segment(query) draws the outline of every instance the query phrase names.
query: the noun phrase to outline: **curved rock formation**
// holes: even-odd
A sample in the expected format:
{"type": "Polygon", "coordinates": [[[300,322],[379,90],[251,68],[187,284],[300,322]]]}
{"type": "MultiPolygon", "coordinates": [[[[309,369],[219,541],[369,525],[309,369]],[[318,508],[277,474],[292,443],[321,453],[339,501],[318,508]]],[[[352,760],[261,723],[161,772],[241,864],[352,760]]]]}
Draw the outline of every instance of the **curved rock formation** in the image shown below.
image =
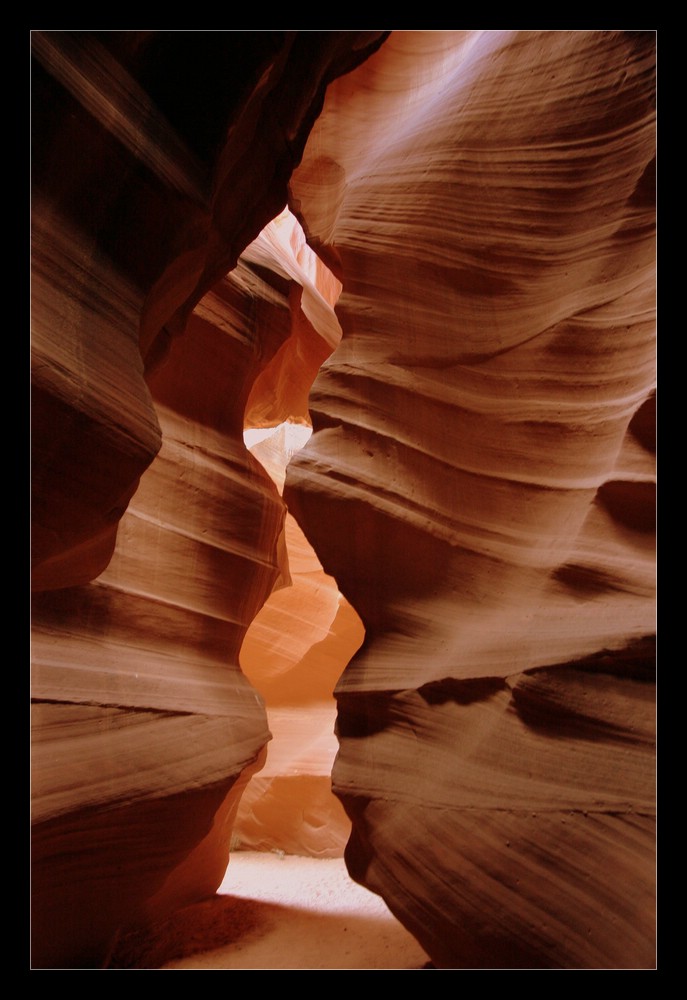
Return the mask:
{"type": "Polygon", "coordinates": [[[345,856],[353,878],[379,893],[440,968],[650,968],[654,955],[655,309],[655,34],[648,31],[374,31],[370,32],[33,32],[32,471],[32,967],[104,967],[119,931],[155,922],[214,893],[222,878],[243,793],[243,836],[261,841],[265,817],[279,810],[286,849],[339,851],[341,832],[353,824],[345,856]],[[283,497],[317,556],[286,554],[297,529],[274,482],[243,444],[244,427],[266,428],[311,417],[315,433],[290,465],[283,497]],[[363,620],[365,640],[336,687],[338,751],[332,783],[348,817],[331,808],[325,768],[336,748],[329,723],[335,674],[363,637],[340,594],[363,620]],[[312,749],[269,751],[295,719],[306,720],[312,749]],[[315,260],[295,228],[266,226],[288,203],[302,223],[315,260]],[[296,829],[305,790],[317,792],[305,830],[296,829]],[[338,824],[333,842],[313,827],[326,815],[338,824]]]}
{"type": "Polygon", "coordinates": [[[93,580],[111,556],[117,523],[160,444],[159,428],[142,372],[157,366],[203,296],[236,265],[240,254],[287,202],[287,183],[322,104],[329,80],[354,67],[385,39],[386,32],[92,32],[32,32],[32,439],[33,455],[32,565],[35,589],[70,586],[93,580]]]}
{"type": "Polygon", "coordinates": [[[243,444],[244,412],[254,381],[292,334],[289,281],[269,283],[237,258],[287,200],[286,186],[331,79],[356,65],[384,40],[384,33],[36,32],[33,41],[33,446],[32,963],[35,968],[99,967],[106,959],[119,929],[151,921],[214,892],[226,870],[233,820],[245,782],[264,762],[269,733],[263,701],[241,673],[237,658],[246,629],[286,567],[279,562],[285,508],[274,485],[243,444]]]}
{"type": "Polygon", "coordinates": [[[344,289],[337,308],[344,340],[315,381],[310,404],[315,433],[288,469],[284,496],[322,562],[364,621],[366,641],[337,687],[339,752],[332,779],[354,825],[346,856],[352,876],[381,895],[441,968],[647,968],[655,963],[654,605],[655,454],[652,410],[655,379],[655,36],[649,31],[399,31],[365,64],[332,86],[292,184],[292,202],[314,247],[339,260],[344,289]]]}

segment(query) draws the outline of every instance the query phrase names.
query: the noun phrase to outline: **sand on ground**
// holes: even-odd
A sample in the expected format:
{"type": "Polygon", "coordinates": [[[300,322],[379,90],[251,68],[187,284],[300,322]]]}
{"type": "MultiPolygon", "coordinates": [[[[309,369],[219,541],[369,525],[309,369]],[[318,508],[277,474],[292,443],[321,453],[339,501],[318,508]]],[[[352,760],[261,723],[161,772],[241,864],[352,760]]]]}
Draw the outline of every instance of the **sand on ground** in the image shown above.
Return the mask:
{"type": "Polygon", "coordinates": [[[421,946],[397,920],[381,898],[351,880],[342,859],[320,859],[269,852],[237,852],[233,853],[223,882],[214,898],[184,909],[142,939],[133,935],[121,940],[108,968],[180,970],[406,970],[424,968],[429,960],[421,946]]]}

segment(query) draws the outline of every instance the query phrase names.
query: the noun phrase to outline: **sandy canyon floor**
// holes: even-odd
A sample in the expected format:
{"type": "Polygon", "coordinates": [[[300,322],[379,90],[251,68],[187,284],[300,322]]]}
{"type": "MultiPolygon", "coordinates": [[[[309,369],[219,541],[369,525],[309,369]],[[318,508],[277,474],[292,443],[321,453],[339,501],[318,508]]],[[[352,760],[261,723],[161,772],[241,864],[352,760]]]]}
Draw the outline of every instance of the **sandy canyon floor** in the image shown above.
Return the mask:
{"type": "Polygon", "coordinates": [[[214,970],[401,970],[422,969],[429,960],[422,948],[390,912],[382,899],[350,880],[343,859],[319,859],[270,853],[234,852],[218,894],[209,901],[186,908],[144,938],[132,935],[120,941],[107,969],[214,970]]]}

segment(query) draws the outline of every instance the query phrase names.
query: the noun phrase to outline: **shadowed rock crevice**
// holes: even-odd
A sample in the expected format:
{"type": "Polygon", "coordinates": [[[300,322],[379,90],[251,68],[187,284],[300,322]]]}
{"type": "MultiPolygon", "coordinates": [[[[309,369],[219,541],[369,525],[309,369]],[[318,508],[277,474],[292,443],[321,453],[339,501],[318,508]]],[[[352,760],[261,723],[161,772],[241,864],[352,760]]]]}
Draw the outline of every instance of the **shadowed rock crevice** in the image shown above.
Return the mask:
{"type": "Polygon", "coordinates": [[[611,515],[622,526],[634,531],[652,533],[656,531],[656,484],[649,482],[630,482],[614,481],[604,484],[598,491],[597,500],[611,515]]]}
{"type": "Polygon", "coordinates": [[[457,30],[299,32],[33,32],[32,95],[32,312],[34,605],[32,623],[34,889],[33,966],[64,968],[109,962],[116,936],[211,899],[222,880],[244,790],[258,771],[266,799],[246,797],[245,833],[259,838],[267,799],[295,847],[295,796],[310,785],[318,804],[303,812],[303,850],[340,850],[343,830],[350,874],[384,901],[438,968],[651,968],[655,962],[655,717],[652,638],[656,630],[655,530],[656,250],[655,235],[656,35],[649,30],[457,30]],[[315,431],[289,465],[284,493],[244,444],[244,429],[309,424],[315,431]],[[290,229],[284,255],[273,227],[289,204],[309,239],[290,229]],[[317,799],[330,772],[338,813],[317,799]],[[307,748],[296,750],[289,734],[308,733],[307,748]],[[317,833],[331,820],[337,845],[317,833]]]}

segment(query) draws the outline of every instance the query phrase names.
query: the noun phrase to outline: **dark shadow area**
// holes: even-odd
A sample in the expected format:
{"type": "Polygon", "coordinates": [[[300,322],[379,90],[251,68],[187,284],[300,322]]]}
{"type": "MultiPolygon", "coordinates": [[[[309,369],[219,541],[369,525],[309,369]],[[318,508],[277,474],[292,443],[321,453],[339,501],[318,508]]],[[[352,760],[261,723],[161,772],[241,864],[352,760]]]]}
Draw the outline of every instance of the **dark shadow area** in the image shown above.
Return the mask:
{"type": "Polygon", "coordinates": [[[649,452],[656,453],[657,448],[656,433],[656,413],[657,401],[656,392],[653,392],[637,410],[631,420],[628,430],[641,445],[649,452]]]}
{"type": "Polygon", "coordinates": [[[656,530],[656,484],[652,482],[635,482],[616,480],[602,484],[597,493],[597,501],[617,523],[633,531],[648,533],[656,530]]]}
{"type": "Polygon", "coordinates": [[[562,585],[579,598],[584,599],[615,589],[620,590],[623,586],[623,581],[618,578],[606,573],[586,566],[569,563],[554,570],[553,579],[562,585]]]}
{"type": "Polygon", "coordinates": [[[110,969],[155,969],[170,961],[190,956],[196,953],[234,945],[243,940],[269,932],[272,925],[265,910],[271,907],[253,901],[218,895],[206,901],[182,909],[171,918],[144,930],[133,930],[121,935],[106,967],[110,969]]]}
{"type": "Polygon", "coordinates": [[[159,969],[167,964],[195,956],[204,956],[185,968],[204,970],[235,969],[277,970],[401,968],[420,969],[428,966],[383,964],[385,950],[392,956],[398,953],[398,943],[392,941],[387,919],[348,912],[328,913],[323,909],[308,909],[225,895],[217,896],[179,911],[170,919],[155,925],[147,931],[131,931],[121,936],[106,968],[111,969],[159,969]],[[375,957],[370,965],[372,950],[375,957]]]}

